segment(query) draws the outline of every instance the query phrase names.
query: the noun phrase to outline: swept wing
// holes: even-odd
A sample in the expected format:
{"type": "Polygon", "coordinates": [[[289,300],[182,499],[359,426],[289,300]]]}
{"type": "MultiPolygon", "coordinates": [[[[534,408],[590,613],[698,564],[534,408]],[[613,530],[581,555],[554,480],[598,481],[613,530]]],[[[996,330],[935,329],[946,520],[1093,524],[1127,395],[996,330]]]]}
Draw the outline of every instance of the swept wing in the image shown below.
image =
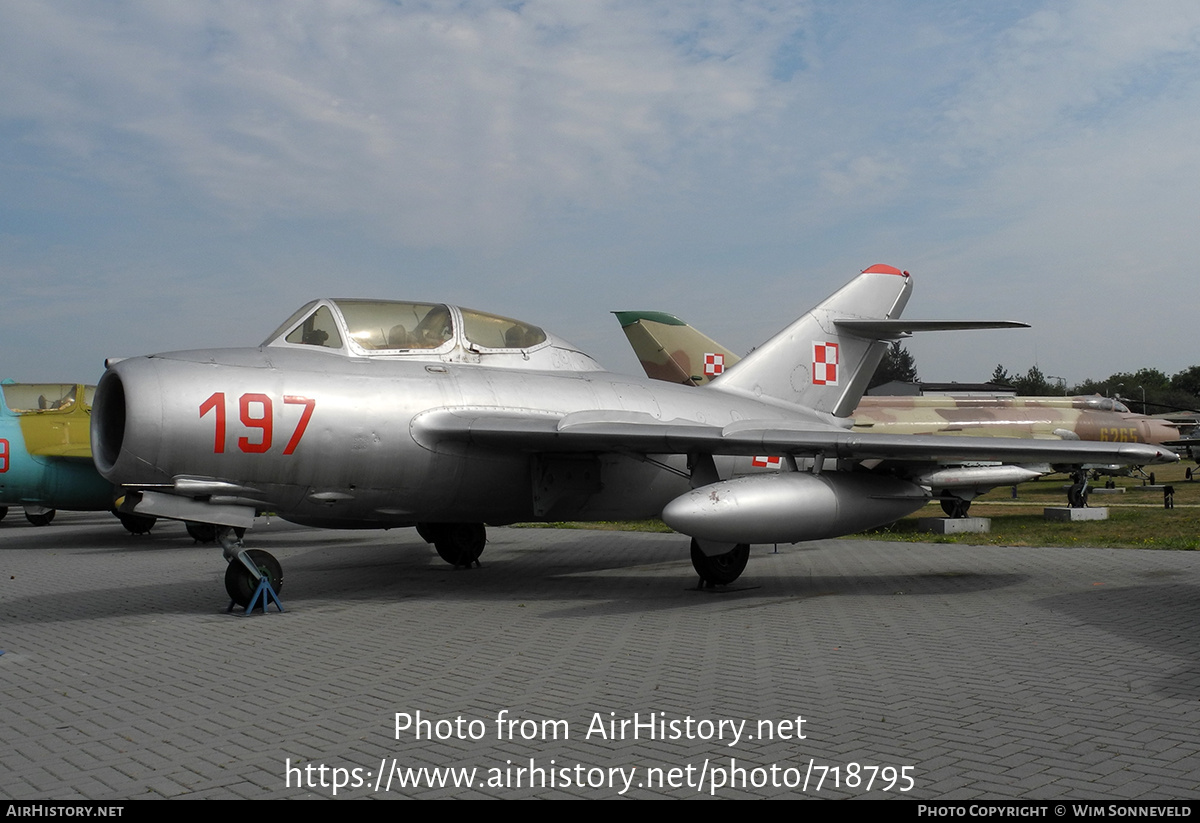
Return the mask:
{"type": "Polygon", "coordinates": [[[447,408],[420,414],[412,424],[414,439],[430,448],[442,442],[459,442],[487,448],[540,452],[620,452],[644,454],[689,454],[754,455],[766,452],[844,460],[897,460],[909,463],[967,461],[1038,462],[1071,465],[1087,462],[1148,464],[1177,462],[1175,453],[1154,444],[1061,441],[857,433],[835,428],[814,431],[810,424],[780,425],[780,421],[742,421],[722,427],[677,420],[659,421],[650,416],[623,412],[581,412],[558,417],[521,411],[447,408]]]}

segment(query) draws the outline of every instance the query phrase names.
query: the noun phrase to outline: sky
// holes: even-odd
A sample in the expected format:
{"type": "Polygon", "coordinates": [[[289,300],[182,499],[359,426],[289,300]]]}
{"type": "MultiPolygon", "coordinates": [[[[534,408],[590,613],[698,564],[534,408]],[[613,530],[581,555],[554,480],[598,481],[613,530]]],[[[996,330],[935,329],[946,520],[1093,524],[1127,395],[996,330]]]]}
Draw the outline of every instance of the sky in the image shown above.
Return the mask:
{"type": "Polygon", "coordinates": [[[1194,263],[1200,256],[1200,5],[1194,2],[815,2],[591,0],[509,2],[344,0],[4,1],[0,8],[0,376],[35,382],[96,382],[105,358],[213,346],[256,345],[307,299],[330,296],[447,301],[528,320],[571,340],[616,372],[641,373],[610,310],[650,309],[674,312],[735,351],[749,351],[872,263],[911,271],[915,289],[906,318],[1024,320],[1032,330],[928,333],[908,343],[924,380],[986,381],[998,363],[1017,373],[1033,365],[1070,383],[1149,366],[1172,374],[1197,363],[1194,263]]]}

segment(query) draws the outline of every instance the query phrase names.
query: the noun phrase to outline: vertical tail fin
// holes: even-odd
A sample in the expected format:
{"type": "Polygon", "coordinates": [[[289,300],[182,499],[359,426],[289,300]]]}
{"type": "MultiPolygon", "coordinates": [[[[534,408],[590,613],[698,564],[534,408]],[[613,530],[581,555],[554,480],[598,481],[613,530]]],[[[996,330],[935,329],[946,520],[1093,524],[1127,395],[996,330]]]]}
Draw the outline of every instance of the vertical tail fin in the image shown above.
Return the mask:
{"type": "Polygon", "coordinates": [[[875,334],[869,321],[898,319],[911,294],[911,280],[908,273],[887,265],[874,265],[740,361],[736,368],[714,378],[711,389],[771,398],[843,417],[852,413],[887,348],[884,340],[898,336],[895,332],[875,334]]]}
{"type": "Polygon", "coordinates": [[[673,383],[703,385],[739,361],[738,356],[675,316],[661,312],[637,311],[614,312],[648,377],[673,383]]]}

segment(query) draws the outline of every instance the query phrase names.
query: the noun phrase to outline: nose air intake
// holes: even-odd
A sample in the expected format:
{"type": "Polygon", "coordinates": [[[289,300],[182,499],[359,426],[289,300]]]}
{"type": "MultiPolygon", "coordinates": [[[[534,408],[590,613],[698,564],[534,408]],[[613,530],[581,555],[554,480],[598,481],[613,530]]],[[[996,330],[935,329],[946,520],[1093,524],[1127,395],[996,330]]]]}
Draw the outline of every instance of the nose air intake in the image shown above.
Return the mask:
{"type": "Polygon", "coordinates": [[[119,457],[125,434],[126,418],[126,403],[124,387],[118,375],[109,372],[101,380],[97,388],[92,408],[91,437],[93,459],[100,473],[107,477],[114,467],[119,457]]]}

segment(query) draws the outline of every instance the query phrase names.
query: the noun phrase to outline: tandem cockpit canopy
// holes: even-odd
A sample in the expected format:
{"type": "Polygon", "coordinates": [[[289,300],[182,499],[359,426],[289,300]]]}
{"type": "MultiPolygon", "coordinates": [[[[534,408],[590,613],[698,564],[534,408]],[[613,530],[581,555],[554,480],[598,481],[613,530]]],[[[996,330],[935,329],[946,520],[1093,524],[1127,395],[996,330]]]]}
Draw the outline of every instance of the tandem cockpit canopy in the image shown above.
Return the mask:
{"type": "Polygon", "coordinates": [[[0,384],[0,391],[6,408],[15,415],[40,414],[50,412],[70,412],[82,401],[83,409],[90,409],[95,387],[72,384],[31,384],[6,381],[0,384]]]}
{"type": "Polygon", "coordinates": [[[531,368],[552,368],[599,369],[598,365],[574,346],[548,334],[540,327],[510,318],[446,304],[354,299],[321,299],[309,303],[296,312],[262,344],[274,347],[312,347],[341,352],[349,356],[395,358],[424,357],[436,360],[486,362],[498,358],[505,361],[520,360],[531,368]]]}

